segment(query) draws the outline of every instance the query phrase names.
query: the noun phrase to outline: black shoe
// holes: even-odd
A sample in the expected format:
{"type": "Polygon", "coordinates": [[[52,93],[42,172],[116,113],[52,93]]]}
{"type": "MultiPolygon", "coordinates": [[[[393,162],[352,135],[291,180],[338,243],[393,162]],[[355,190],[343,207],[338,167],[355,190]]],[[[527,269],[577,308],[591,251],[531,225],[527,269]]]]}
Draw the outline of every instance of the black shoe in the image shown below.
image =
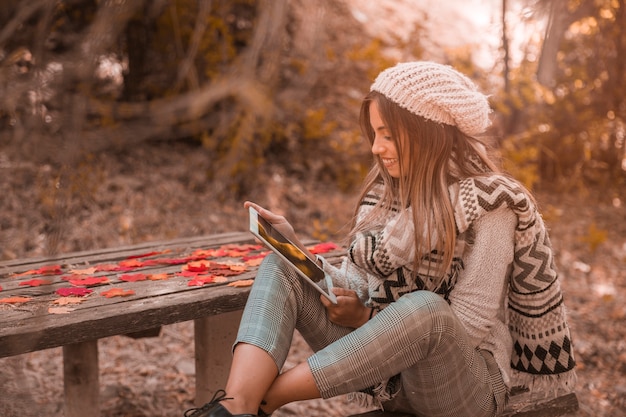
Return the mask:
{"type": "Polygon", "coordinates": [[[223,390],[218,390],[214,395],[211,401],[198,408],[192,408],[185,411],[184,417],[259,417],[252,414],[239,414],[233,415],[218,402],[232,398],[226,398],[226,392],[223,390]]]}

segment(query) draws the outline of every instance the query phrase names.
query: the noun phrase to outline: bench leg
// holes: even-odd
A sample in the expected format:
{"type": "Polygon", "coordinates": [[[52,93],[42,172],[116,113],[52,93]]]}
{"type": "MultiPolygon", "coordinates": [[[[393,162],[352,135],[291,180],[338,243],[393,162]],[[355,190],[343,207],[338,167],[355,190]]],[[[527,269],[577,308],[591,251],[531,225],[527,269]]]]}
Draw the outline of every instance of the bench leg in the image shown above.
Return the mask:
{"type": "Polygon", "coordinates": [[[100,413],[99,406],[99,378],[98,355],[98,340],[85,342],[63,346],[64,383],[65,417],[98,417],[100,413]]]}
{"type": "Polygon", "coordinates": [[[234,342],[242,315],[242,311],[236,311],[194,320],[195,344],[196,395],[195,400],[196,406],[200,406],[211,400],[216,391],[225,387],[232,359],[231,347],[234,342]]]}

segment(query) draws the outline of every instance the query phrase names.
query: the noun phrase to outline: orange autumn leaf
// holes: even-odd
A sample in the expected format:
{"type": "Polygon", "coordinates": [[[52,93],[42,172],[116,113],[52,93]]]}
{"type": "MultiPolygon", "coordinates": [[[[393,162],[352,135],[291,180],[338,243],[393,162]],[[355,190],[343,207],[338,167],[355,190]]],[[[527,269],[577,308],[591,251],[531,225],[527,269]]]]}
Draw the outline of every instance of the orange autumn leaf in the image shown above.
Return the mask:
{"type": "Polygon", "coordinates": [[[0,303],[16,304],[20,303],[24,303],[29,301],[33,299],[28,297],[13,296],[13,297],[6,298],[0,299],[0,303]]]}
{"type": "Polygon", "coordinates": [[[253,279],[250,279],[246,280],[241,280],[232,282],[228,284],[228,286],[233,287],[247,287],[253,285],[254,281],[253,279]]]}
{"type": "Polygon", "coordinates": [[[133,295],[136,293],[132,290],[125,290],[121,288],[111,288],[110,290],[104,291],[99,294],[102,295],[108,298],[117,297],[119,296],[124,297],[133,295]]]}
{"type": "Polygon", "coordinates": [[[119,266],[129,268],[136,268],[143,267],[144,263],[141,261],[134,259],[127,259],[129,260],[120,261],[118,264],[119,266]]]}
{"type": "Polygon", "coordinates": [[[85,301],[85,298],[75,297],[61,297],[53,301],[53,304],[60,305],[66,305],[79,304],[85,301]]]}
{"type": "Polygon", "coordinates": [[[167,280],[169,277],[170,276],[166,273],[161,273],[157,274],[148,274],[147,276],[148,280],[156,281],[159,280],[167,280]]]}
{"type": "Polygon", "coordinates": [[[246,259],[245,264],[251,267],[255,267],[259,266],[262,262],[264,258],[265,257],[259,257],[255,258],[246,259]]]}
{"type": "Polygon", "coordinates": [[[52,284],[52,280],[46,279],[30,279],[32,280],[24,281],[19,283],[19,286],[25,286],[36,287],[44,285],[48,285],[52,284]]]}
{"type": "Polygon", "coordinates": [[[247,268],[246,264],[243,264],[240,263],[236,264],[230,264],[228,265],[230,270],[234,272],[244,272],[248,269],[247,268]]]}
{"type": "Polygon", "coordinates": [[[26,271],[21,273],[13,274],[13,276],[18,277],[28,275],[58,275],[62,273],[61,265],[47,265],[49,266],[44,266],[40,268],[26,271]]]}

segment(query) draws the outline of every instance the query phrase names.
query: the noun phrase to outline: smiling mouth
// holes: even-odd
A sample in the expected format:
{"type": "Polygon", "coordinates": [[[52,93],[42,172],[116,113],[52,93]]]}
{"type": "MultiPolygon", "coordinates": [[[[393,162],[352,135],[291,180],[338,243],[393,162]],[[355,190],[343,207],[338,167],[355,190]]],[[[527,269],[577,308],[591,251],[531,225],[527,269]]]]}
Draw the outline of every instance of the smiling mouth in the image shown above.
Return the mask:
{"type": "Polygon", "coordinates": [[[381,158],[381,160],[384,166],[388,168],[398,162],[398,159],[381,158]]]}

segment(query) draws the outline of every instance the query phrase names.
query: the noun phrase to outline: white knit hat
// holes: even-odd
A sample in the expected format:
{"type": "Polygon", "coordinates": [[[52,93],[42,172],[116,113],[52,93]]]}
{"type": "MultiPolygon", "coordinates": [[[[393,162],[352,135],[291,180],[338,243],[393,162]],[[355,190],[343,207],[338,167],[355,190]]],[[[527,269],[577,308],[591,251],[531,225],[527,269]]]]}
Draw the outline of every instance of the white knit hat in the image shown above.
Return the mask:
{"type": "Polygon", "coordinates": [[[453,68],[449,66],[431,62],[424,61],[418,62],[401,63],[380,73],[369,90],[379,92],[398,105],[415,114],[435,122],[455,126],[464,133],[471,136],[483,133],[490,124],[489,114],[491,110],[486,96],[477,90],[476,86],[470,79],[453,68]]]}

